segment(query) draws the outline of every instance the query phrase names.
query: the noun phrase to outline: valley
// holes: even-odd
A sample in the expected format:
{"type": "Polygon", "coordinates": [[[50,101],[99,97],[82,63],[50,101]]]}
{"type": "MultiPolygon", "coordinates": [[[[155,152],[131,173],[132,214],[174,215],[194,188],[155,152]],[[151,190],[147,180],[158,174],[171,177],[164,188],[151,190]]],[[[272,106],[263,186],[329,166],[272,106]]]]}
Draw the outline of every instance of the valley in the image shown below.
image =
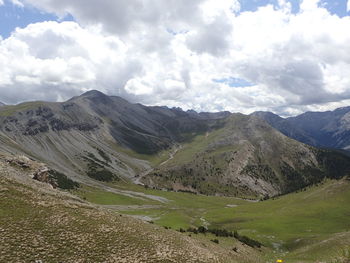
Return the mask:
{"type": "MultiPolygon", "coordinates": [[[[225,229],[231,231],[237,230],[241,234],[259,241],[265,246],[263,259],[267,262],[276,262],[272,259],[284,258],[286,262],[317,262],[318,259],[322,259],[326,262],[335,262],[348,254],[350,238],[350,224],[348,217],[350,210],[348,204],[350,200],[350,181],[346,179],[340,180],[326,180],[318,185],[290,194],[264,201],[257,202],[237,198],[208,196],[147,189],[141,186],[119,185],[114,187],[130,189],[166,198],[168,202],[164,203],[126,199],[122,196],[99,191],[95,189],[80,189],[76,194],[93,203],[98,204],[109,209],[151,221],[158,225],[176,230],[205,226],[211,229],[225,229]]],[[[226,238],[219,238],[219,242],[227,242],[226,238]]],[[[207,239],[213,239],[209,235],[207,239]]]]}
{"type": "Polygon", "coordinates": [[[287,136],[280,126],[276,128],[258,114],[246,115],[226,112],[212,113],[200,113],[173,108],[145,106],[131,103],[119,97],[106,95],[97,91],[91,91],[61,103],[33,102],[16,105],[3,105],[0,109],[0,172],[2,201],[0,205],[2,241],[7,244],[0,257],[0,261],[12,259],[24,263],[26,254],[33,261],[41,258],[46,262],[56,262],[61,255],[66,262],[84,262],[85,253],[90,260],[112,262],[258,262],[272,263],[279,259],[294,263],[347,263],[350,257],[350,205],[350,157],[341,149],[319,148],[313,143],[306,144],[287,136]],[[86,254],[89,247],[97,253],[86,254]],[[58,223],[54,228],[50,227],[50,221],[58,223]],[[18,242],[23,242],[22,247],[17,249],[18,242]],[[20,248],[23,253],[16,254],[20,248]]]}

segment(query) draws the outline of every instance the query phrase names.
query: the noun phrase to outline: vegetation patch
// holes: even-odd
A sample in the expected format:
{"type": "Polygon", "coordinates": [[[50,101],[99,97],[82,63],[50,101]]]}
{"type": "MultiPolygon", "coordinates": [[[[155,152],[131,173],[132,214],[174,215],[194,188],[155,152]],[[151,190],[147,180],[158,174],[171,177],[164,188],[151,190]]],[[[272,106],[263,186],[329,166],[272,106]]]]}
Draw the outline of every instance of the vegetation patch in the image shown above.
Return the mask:
{"type": "MultiPolygon", "coordinates": [[[[120,179],[116,174],[105,168],[104,163],[97,159],[95,155],[92,153],[88,153],[89,158],[85,157],[82,158],[87,162],[87,167],[88,169],[87,174],[89,177],[99,181],[109,182],[121,180],[120,179]]],[[[109,166],[107,163],[106,164],[109,166]]]]}
{"type": "Polygon", "coordinates": [[[54,179],[57,184],[58,188],[60,188],[66,190],[71,190],[76,189],[80,187],[79,183],[76,182],[70,179],[64,174],[54,170],[51,170],[50,172],[50,176],[54,179]]]}
{"type": "MultiPolygon", "coordinates": [[[[261,243],[253,239],[243,235],[241,235],[235,230],[234,232],[223,229],[209,228],[208,230],[205,226],[201,226],[197,228],[195,228],[191,227],[186,230],[180,228],[179,232],[185,233],[186,232],[190,232],[196,234],[204,234],[209,233],[213,234],[217,237],[232,237],[249,246],[255,248],[255,247],[259,248],[263,246],[261,243]]],[[[211,240],[212,242],[219,243],[218,239],[213,239],[215,240],[211,240]]]]}

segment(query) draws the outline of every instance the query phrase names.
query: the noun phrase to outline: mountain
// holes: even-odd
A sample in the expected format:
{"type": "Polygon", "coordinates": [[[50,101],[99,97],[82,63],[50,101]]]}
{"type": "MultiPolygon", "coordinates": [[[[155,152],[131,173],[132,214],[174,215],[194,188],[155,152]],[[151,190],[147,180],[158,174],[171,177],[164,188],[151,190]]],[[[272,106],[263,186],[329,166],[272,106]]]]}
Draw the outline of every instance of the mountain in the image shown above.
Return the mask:
{"type": "Polygon", "coordinates": [[[138,104],[132,104],[119,97],[106,95],[97,91],[91,91],[79,96],[62,103],[38,102],[29,102],[0,109],[0,150],[13,154],[22,153],[47,163],[54,168],[68,175],[76,181],[97,184],[85,175],[101,181],[108,181],[134,177],[138,173],[150,169],[150,164],[144,159],[157,158],[157,153],[185,140],[200,132],[204,132],[209,129],[219,127],[221,118],[225,117],[229,113],[207,113],[185,112],[180,109],[170,109],[166,107],[148,107],[138,104]]]}
{"type": "Polygon", "coordinates": [[[201,135],[178,148],[176,152],[169,161],[163,163],[151,173],[143,177],[141,181],[151,187],[213,195],[219,194],[223,195],[253,197],[266,197],[291,192],[321,181],[325,178],[341,178],[350,172],[349,157],[332,151],[322,150],[300,143],[284,135],[256,116],[247,116],[240,114],[232,114],[229,118],[225,119],[223,127],[201,135]]]}
{"type": "Polygon", "coordinates": [[[256,112],[252,115],[258,116],[268,122],[272,126],[286,135],[290,137],[305,143],[316,146],[323,147],[342,149],[346,150],[350,149],[350,107],[343,107],[333,111],[319,112],[307,112],[297,116],[284,119],[270,112],[256,112]]]}
{"type": "Polygon", "coordinates": [[[133,181],[157,188],[162,188],[214,195],[230,195],[256,197],[272,196],[296,190],[319,181],[326,177],[338,178],[349,173],[350,159],[342,154],[323,150],[302,144],[285,136],[257,117],[225,112],[217,113],[198,113],[194,111],[184,111],[178,108],[156,107],[149,107],[139,104],[133,104],[117,96],[108,96],[98,91],[90,91],[62,103],[40,102],[31,102],[0,108],[0,151],[10,154],[23,154],[47,164],[53,169],[62,173],[72,180],[85,185],[104,187],[100,181],[133,181]]]}
{"type": "Polygon", "coordinates": [[[318,145],[315,139],[311,137],[308,133],[301,128],[295,126],[288,121],[288,119],[285,119],[273,113],[269,112],[265,112],[259,111],[261,112],[255,112],[250,115],[255,116],[256,116],[264,120],[273,127],[285,135],[296,140],[313,146],[317,146],[318,145]]]}
{"type": "Polygon", "coordinates": [[[341,149],[350,149],[350,107],[346,107],[342,108],[339,108],[333,111],[321,112],[308,112],[295,117],[288,118],[289,123],[297,128],[302,129],[308,134],[314,138],[317,143],[317,145],[322,146],[341,149]]]}
{"type": "Polygon", "coordinates": [[[5,104],[1,102],[0,103],[0,107],[5,106],[5,104]]]}

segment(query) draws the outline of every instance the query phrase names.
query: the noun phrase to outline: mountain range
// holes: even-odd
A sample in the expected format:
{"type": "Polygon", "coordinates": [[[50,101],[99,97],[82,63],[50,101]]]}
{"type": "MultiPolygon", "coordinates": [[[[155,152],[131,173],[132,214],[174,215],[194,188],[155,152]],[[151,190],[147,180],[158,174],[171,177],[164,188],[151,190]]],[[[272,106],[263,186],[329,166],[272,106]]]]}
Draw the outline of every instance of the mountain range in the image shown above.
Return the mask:
{"type": "Polygon", "coordinates": [[[227,112],[209,113],[200,113],[173,108],[133,104],[117,96],[108,96],[98,91],[90,91],[62,103],[44,102],[31,102],[0,107],[0,150],[8,154],[23,154],[45,163],[74,181],[95,187],[102,181],[131,181],[154,188],[214,195],[223,195],[255,198],[273,196],[290,192],[321,181],[325,178],[340,178],[350,173],[350,158],[343,154],[329,149],[321,149],[313,146],[321,146],[347,149],[350,138],[347,134],[347,123],[348,117],[346,108],[324,113],[306,113],[297,117],[285,119],[271,113],[258,112],[251,115],[235,114],[227,112]]]}
{"type": "Polygon", "coordinates": [[[270,112],[256,112],[251,115],[257,116],[267,121],[270,125],[284,134],[299,141],[315,146],[348,150],[350,149],[350,107],[342,107],[344,108],[339,108],[333,111],[319,112],[307,112],[294,117],[284,118],[270,112]]]}

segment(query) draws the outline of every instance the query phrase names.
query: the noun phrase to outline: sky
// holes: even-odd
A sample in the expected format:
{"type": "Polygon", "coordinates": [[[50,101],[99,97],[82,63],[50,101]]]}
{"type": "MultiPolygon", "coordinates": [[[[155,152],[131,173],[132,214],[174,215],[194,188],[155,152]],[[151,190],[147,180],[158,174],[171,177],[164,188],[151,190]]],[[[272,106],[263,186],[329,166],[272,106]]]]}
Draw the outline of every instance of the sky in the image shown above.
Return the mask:
{"type": "Polygon", "coordinates": [[[92,89],[99,90],[107,94],[120,96],[132,102],[148,105],[163,105],[199,111],[224,111],[248,113],[260,110],[273,112],[283,116],[292,116],[307,111],[324,111],[350,105],[350,0],[145,0],[0,0],[0,101],[11,105],[32,100],[63,101],[92,89]]]}

